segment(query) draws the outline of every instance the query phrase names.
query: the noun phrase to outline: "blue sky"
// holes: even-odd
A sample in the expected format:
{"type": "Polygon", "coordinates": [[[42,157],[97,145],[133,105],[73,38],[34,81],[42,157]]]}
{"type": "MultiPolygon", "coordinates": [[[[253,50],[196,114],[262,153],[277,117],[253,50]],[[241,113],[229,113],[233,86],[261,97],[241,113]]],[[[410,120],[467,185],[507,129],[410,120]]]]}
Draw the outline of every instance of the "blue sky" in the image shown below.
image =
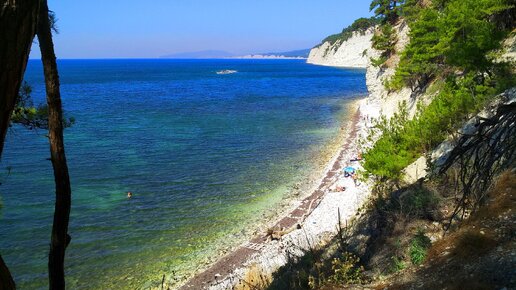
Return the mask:
{"type": "MultiPolygon", "coordinates": [[[[359,17],[368,17],[372,14],[368,10],[370,0],[203,0],[101,0],[77,1],[49,0],[49,8],[57,14],[59,32],[54,38],[58,58],[152,58],[172,53],[205,50],[222,50],[240,54],[263,52],[285,51],[312,47],[329,34],[336,33],[359,17]]],[[[35,44],[30,58],[39,58],[39,47],[35,44]]]]}

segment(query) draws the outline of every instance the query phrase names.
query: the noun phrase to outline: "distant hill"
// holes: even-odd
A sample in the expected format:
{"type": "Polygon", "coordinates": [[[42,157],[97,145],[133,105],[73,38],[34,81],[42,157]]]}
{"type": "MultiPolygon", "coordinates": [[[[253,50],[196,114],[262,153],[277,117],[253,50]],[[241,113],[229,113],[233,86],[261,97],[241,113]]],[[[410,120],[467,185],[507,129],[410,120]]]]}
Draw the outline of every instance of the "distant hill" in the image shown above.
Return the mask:
{"type": "Polygon", "coordinates": [[[226,51],[214,50],[207,50],[190,52],[186,52],[170,54],[159,57],[161,58],[184,59],[199,59],[222,58],[280,58],[284,57],[289,58],[308,58],[311,49],[304,49],[302,50],[298,50],[283,52],[273,52],[263,53],[249,54],[244,56],[231,53],[226,51]]]}
{"type": "Polygon", "coordinates": [[[227,58],[235,56],[235,55],[231,53],[226,51],[212,50],[204,50],[202,51],[188,52],[176,53],[162,56],[159,58],[165,58],[186,59],[198,59],[219,58],[227,58]]]}
{"type": "Polygon", "coordinates": [[[301,49],[303,50],[298,50],[283,52],[263,53],[259,53],[259,55],[270,56],[275,56],[294,57],[301,57],[306,58],[309,56],[310,50],[311,49],[301,49]]]}

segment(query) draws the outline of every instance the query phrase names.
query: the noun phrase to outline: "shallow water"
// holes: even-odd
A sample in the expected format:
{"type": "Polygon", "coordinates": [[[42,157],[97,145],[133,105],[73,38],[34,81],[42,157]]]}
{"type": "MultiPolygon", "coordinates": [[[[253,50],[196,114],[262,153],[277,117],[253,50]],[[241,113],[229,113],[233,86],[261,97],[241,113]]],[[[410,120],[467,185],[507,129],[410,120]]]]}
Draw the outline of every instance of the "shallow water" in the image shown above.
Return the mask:
{"type": "MultiPolygon", "coordinates": [[[[70,230],[72,238],[66,257],[67,281],[69,289],[132,288],[149,287],[152,280],[159,281],[164,273],[180,276],[193,271],[224,248],[233,246],[250,232],[255,224],[283,200],[294,183],[302,182],[316,167],[315,156],[340,134],[341,121],[351,100],[366,93],[364,71],[312,66],[298,60],[61,60],[59,64],[65,113],[76,118],[76,124],[64,133],[72,183],[73,200],[70,230]],[[237,70],[234,74],[217,75],[220,70],[237,70]],[[126,199],[126,191],[134,192],[133,199],[126,199]]],[[[20,289],[47,288],[46,262],[53,210],[53,179],[45,131],[29,131],[14,125],[7,138],[0,171],[0,252],[10,267],[20,289]]],[[[30,61],[25,78],[33,88],[33,96],[37,104],[45,99],[42,69],[39,61],[30,61]]]]}

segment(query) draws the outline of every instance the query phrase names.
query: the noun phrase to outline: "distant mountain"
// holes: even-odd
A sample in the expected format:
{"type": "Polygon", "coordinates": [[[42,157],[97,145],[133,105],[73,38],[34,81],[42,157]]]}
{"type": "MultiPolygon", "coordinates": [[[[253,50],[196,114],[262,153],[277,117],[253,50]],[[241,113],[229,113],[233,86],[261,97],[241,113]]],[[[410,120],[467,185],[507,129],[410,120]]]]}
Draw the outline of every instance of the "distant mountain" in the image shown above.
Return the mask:
{"type": "Polygon", "coordinates": [[[186,59],[198,59],[219,58],[227,58],[235,56],[234,54],[225,51],[213,50],[205,50],[201,51],[189,52],[178,53],[161,56],[161,58],[165,58],[186,59]]]}
{"type": "Polygon", "coordinates": [[[187,52],[177,53],[161,56],[161,58],[186,59],[199,59],[222,58],[308,58],[309,52],[310,54],[310,49],[304,49],[302,50],[298,50],[283,52],[276,52],[262,53],[250,54],[243,56],[234,54],[226,51],[214,50],[207,50],[191,52],[187,52]]]}
{"type": "Polygon", "coordinates": [[[303,50],[298,50],[283,52],[264,53],[260,53],[259,55],[270,56],[275,56],[294,57],[301,57],[306,58],[309,56],[310,50],[311,49],[301,49],[303,50]]]}

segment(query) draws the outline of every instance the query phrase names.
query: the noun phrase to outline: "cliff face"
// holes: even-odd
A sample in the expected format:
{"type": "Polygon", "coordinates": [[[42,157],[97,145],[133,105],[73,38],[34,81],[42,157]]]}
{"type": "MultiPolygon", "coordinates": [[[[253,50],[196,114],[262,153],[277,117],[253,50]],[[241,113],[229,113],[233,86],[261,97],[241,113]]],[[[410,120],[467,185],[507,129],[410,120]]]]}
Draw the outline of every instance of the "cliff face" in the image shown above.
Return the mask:
{"type": "Polygon", "coordinates": [[[379,58],[381,53],[378,51],[370,47],[368,48],[366,57],[368,62],[366,76],[366,82],[371,102],[377,102],[381,109],[381,113],[388,118],[398,111],[399,104],[403,102],[407,102],[407,108],[411,116],[415,113],[416,105],[416,100],[422,99],[418,96],[415,96],[409,88],[404,88],[396,92],[389,92],[385,87],[384,83],[389,80],[391,76],[395,73],[395,69],[399,61],[399,56],[409,42],[409,29],[405,22],[402,22],[394,27],[398,41],[395,46],[396,53],[389,59],[387,61],[385,66],[380,67],[376,67],[371,64],[370,60],[379,58]]]}
{"type": "Polygon", "coordinates": [[[371,63],[371,58],[379,58],[380,52],[372,48],[371,39],[376,29],[372,28],[367,30],[365,34],[354,33],[352,37],[342,43],[338,41],[333,44],[326,42],[310,51],[307,63],[328,66],[356,68],[366,68],[366,82],[369,92],[368,103],[379,106],[382,114],[389,118],[397,111],[400,103],[405,101],[407,103],[409,114],[414,115],[416,107],[416,100],[426,99],[425,97],[415,95],[409,88],[405,88],[397,92],[391,93],[386,90],[384,84],[394,73],[399,60],[399,56],[409,41],[409,28],[404,21],[394,27],[398,40],[395,48],[396,52],[387,62],[386,67],[374,67],[371,63]]]}
{"type": "Polygon", "coordinates": [[[369,29],[363,34],[355,32],[351,38],[343,42],[338,41],[333,44],[326,42],[319,46],[312,49],[310,52],[307,62],[312,64],[330,66],[357,68],[366,68],[368,63],[369,59],[364,52],[371,47],[371,38],[373,34],[373,29],[369,29]]]}

